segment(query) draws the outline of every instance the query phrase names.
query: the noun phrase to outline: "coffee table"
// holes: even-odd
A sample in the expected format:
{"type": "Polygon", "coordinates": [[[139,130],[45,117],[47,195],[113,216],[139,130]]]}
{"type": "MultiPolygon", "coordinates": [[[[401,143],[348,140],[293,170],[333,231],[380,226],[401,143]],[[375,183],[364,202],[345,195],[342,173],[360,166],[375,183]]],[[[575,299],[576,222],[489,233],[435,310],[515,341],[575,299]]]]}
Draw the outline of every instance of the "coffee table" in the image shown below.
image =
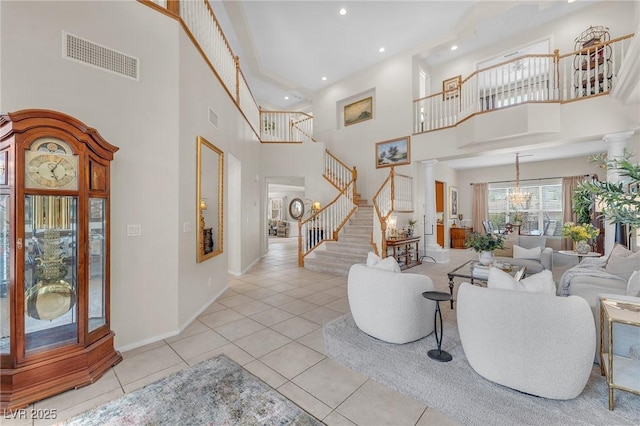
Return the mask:
{"type": "MultiPolygon", "coordinates": [[[[474,260],[470,260],[447,273],[449,280],[449,286],[451,298],[450,302],[452,310],[455,301],[453,297],[453,291],[455,283],[454,280],[455,277],[464,278],[470,280],[470,284],[474,284],[478,281],[483,283],[487,283],[487,278],[475,276],[474,277],[472,267],[480,262],[474,260]]],[[[512,265],[510,270],[503,270],[508,273],[517,280],[518,280],[524,276],[525,266],[512,265]]]]}

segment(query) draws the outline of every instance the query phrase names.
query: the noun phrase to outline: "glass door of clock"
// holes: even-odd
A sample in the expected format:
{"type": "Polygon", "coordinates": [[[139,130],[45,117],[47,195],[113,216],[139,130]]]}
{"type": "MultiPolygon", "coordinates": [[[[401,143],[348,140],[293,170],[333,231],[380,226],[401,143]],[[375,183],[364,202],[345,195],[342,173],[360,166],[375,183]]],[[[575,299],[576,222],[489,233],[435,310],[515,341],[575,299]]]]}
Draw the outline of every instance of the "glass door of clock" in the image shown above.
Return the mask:
{"type": "Polygon", "coordinates": [[[89,333],[106,324],[106,291],[105,258],[106,248],[105,244],[106,220],[106,199],[102,198],[90,198],[89,245],[89,288],[88,286],[89,333]]]}
{"type": "Polygon", "coordinates": [[[25,352],[48,349],[78,342],[78,309],[77,305],[78,285],[77,209],[78,201],[76,196],[38,195],[25,195],[25,230],[24,289],[24,312],[25,352]]]}
{"type": "Polygon", "coordinates": [[[10,250],[10,244],[11,240],[9,219],[10,203],[9,195],[3,194],[0,197],[0,355],[2,355],[10,353],[10,343],[11,339],[10,324],[10,301],[9,288],[11,273],[10,250]]]}

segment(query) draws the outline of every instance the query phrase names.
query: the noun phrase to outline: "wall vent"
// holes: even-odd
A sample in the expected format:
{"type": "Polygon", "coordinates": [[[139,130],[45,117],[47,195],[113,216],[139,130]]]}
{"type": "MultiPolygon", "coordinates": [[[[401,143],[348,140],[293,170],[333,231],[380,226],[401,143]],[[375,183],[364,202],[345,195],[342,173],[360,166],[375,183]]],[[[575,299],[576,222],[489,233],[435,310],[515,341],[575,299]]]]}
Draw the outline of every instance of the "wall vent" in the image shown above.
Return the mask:
{"type": "Polygon", "coordinates": [[[209,107],[208,112],[208,119],[211,124],[217,128],[218,126],[218,117],[217,113],[215,113],[211,107],[209,107]]]}
{"type": "Polygon", "coordinates": [[[63,57],[90,66],[128,78],[139,81],[139,59],[98,44],[63,31],[63,57]]]}

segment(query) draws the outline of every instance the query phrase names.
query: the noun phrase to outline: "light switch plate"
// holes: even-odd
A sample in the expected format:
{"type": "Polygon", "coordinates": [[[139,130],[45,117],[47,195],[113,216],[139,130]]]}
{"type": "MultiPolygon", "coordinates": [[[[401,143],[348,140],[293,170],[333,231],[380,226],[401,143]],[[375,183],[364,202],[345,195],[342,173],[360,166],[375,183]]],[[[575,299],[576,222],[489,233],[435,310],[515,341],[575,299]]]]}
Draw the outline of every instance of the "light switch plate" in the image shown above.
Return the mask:
{"type": "Polygon", "coordinates": [[[137,224],[129,224],[131,225],[127,225],[127,236],[131,237],[140,236],[142,232],[141,225],[137,224]]]}

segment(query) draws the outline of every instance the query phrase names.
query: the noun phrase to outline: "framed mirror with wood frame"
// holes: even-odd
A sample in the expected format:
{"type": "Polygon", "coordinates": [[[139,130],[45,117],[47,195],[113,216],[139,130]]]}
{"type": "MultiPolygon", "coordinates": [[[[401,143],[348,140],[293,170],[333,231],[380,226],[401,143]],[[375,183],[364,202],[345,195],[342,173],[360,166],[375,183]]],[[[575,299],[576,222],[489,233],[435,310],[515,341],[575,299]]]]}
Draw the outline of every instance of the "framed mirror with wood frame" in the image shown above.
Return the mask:
{"type": "Polygon", "coordinates": [[[196,207],[198,228],[197,233],[197,263],[221,254],[223,251],[223,197],[224,155],[222,151],[200,135],[197,139],[197,176],[196,207]]]}

